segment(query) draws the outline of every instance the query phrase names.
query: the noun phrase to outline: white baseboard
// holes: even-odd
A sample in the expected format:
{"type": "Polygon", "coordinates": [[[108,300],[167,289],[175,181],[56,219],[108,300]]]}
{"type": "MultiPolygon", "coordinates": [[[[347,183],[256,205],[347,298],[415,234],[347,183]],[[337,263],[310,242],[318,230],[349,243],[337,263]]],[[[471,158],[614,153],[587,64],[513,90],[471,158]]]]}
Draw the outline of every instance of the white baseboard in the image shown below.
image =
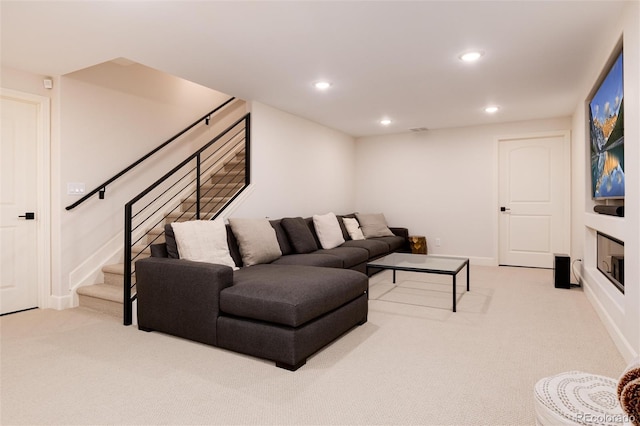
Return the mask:
{"type": "Polygon", "coordinates": [[[68,309],[77,306],[77,303],[74,303],[74,298],[72,294],[65,296],[49,296],[46,307],[51,309],[60,310],[68,309]]]}
{"type": "Polygon", "coordinates": [[[607,330],[617,348],[620,352],[627,363],[639,355],[633,348],[613,320],[591,288],[589,283],[584,283],[583,287],[585,294],[595,310],[603,324],[607,330]]]}
{"type": "Polygon", "coordinates": [[[497,259],[488,257],[470,257],[469,260],[470,260],[470,264],[476,266],[498,266],[498,262],[497,259]]]}

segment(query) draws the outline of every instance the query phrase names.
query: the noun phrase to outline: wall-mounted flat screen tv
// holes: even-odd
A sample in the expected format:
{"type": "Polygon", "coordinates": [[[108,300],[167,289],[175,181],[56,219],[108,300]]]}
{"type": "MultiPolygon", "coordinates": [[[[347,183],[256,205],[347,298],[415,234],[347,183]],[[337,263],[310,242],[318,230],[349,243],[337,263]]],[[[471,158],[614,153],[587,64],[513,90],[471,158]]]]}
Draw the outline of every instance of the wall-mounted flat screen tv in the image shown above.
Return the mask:
{"type": "Polygon", "coordinates": [[[622,51],[609,70],[605,78],[599,86],[589,104],[590,143],[591,167],[591,186],[593,199],[623,199],[625,194],[624,135],[623,57],[622,51]]]}

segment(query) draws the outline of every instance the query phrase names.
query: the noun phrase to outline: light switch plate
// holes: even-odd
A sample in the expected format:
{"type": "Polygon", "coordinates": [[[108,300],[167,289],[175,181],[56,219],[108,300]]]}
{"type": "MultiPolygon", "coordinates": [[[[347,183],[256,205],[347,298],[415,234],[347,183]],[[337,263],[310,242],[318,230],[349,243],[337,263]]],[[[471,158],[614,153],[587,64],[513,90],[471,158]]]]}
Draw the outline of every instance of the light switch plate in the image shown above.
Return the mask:
{"type": "Polygon", "coordinates": [[[67,183],[67,194],[70,195],[84,195],[85,193],[85,184],[83,183],[67,183]]]}

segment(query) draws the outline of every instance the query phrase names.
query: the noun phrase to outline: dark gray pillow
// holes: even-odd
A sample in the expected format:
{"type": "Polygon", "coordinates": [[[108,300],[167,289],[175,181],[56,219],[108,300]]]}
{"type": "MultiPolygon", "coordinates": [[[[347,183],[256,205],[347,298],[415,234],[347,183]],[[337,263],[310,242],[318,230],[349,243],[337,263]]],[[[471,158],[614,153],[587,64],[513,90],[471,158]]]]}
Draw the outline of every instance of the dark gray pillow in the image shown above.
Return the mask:
{"type": "Polygon", "coordinates": [[[292,254],[293,250],[289,242],[288,237],[281,223],[281,218],[276,220],[269,220],[276,233],[276,236],[283,256],[285,255],[292,254]]]}
{"type": "Polygon", "coordinates": [[[165,239],[168,257],[176,259],[180,258],[179,255],[176,241],[172,226],[171,224],[165,224],[165,239]]]}
{"type": "Polygon", "coordinates": [[[300,217],[295,218],[283,218],[281,221],[281,225],[287,234],[290,243],[295,253],[303,254],[313,252],[318,250],[318,246],[305,220],[300,217]]]}

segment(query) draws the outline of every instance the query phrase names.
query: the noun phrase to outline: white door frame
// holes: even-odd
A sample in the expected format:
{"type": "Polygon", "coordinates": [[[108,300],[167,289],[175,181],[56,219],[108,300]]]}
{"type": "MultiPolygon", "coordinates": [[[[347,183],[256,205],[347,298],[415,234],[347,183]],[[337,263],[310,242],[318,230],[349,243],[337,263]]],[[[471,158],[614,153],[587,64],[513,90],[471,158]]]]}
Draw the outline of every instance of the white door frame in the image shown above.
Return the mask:
{"type": "Polygon", "coordinates": [[[500,166],[500,142],[505,140],[530,139],[549,137],[563,137],[562,145],[563,163],[565,166],[563,169],[562,184],[565,195],[563,202],[563,220],[566,225],[566,230],[562,235],[562,243],[565,248],[566,254],[571,255],[571,153],[571,134],[570,130],[558,130],[554,131],[528,132],[530,133],[500,135],[495,138],[494,150],[496,161],[496,165],[494,177],[495,181],[495,221],[496,227],[495,244],[496,242],[495,263],[496,266],[500,264],[500,210],[500,180],[498,170],[500,166]]]}
{"type": "Polygon", "coordinates": [[[0,87],[0,95],[6,98],[15,99],[19,101],[35,104],[37,108],[37,158],[36,163],[37,179],[37,215],[36,226],[37,244],[36,263],[38,274],[38,308],[50,308],[51,286],[51,170],[50,164],[51,156],[50,144],[51,140],[50,129],[50,98],[0,87]]]}

